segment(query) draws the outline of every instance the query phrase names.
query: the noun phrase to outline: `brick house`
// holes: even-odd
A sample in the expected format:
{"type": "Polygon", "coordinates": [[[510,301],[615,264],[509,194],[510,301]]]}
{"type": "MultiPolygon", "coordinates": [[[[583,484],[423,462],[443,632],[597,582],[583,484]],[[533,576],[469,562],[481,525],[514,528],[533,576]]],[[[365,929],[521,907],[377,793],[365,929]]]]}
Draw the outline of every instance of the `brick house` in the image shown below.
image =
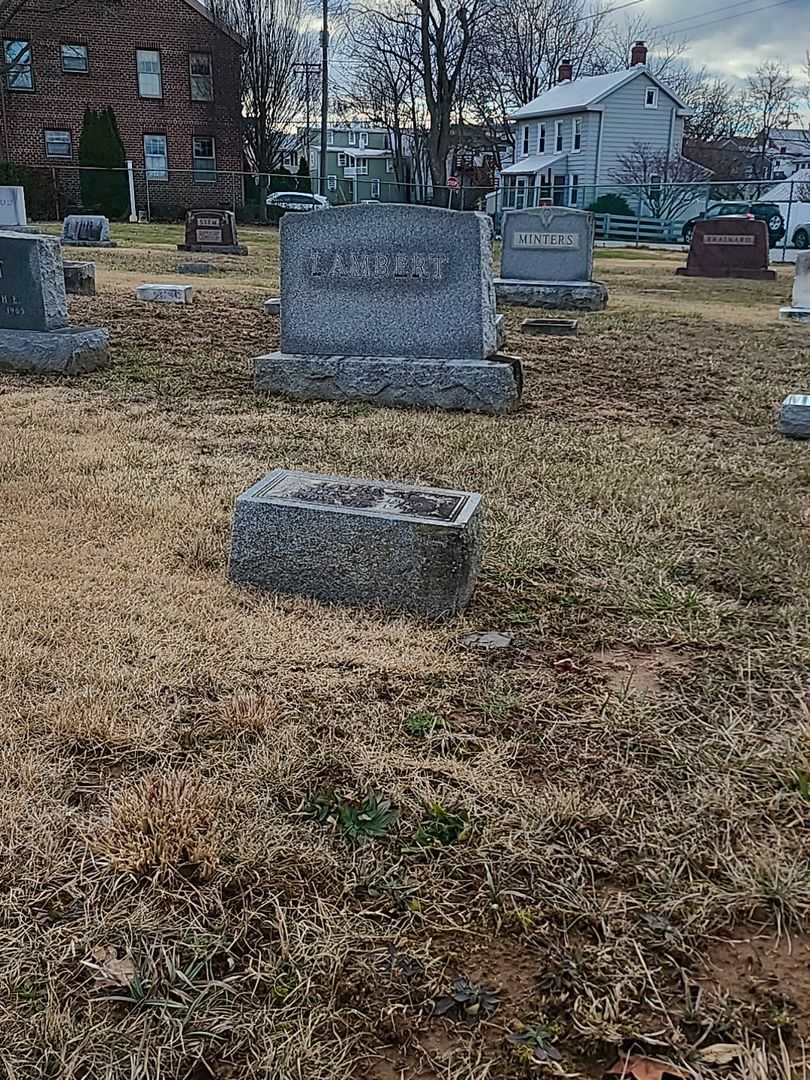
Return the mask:
{"type": "Polygon", "coordinates": [[[199,0],[117,0],[108,4],[81,0],[53,12],[36,11],[36,0],[29,0],[4,29],[0,152],[4,158],[18,165],[52,168],[57,181],[60,213],[79,202],[78,147],[85,108],[113,107],[127,158],[133,162],[138,210],[172,216],[192,207],[232,207],[243,203],[243,184],[239,173],[243,170],[241,122],[240,71],[241,42],[235,34],[219,25],[199,0]]]}

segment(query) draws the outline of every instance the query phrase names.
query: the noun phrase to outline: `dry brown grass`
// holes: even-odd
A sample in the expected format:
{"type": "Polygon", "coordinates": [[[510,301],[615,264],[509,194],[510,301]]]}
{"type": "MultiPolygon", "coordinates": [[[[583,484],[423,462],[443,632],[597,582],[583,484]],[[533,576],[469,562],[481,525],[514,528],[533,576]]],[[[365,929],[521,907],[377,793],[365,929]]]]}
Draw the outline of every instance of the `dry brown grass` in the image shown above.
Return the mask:
{"type": "Polygon", "coordinates": [[[102,272],[100,297],[72,301],[74,316],[111,325],[117,364],[112,371],[65,382],[0,376],[0,818],[3,912],[0,940],[0,1062],[8,1078],[367,1078],[371,1080],[511,1080],[537,1074],[506,1038],[520,1024],[545,1026],[564,1059],[550,1074],[593,1077],[632,1047],[677,1062],[699,1080],[805,1080],[810,1008],[810,718],[807,707],[810,486],[806,446],[782,441],[772,431],[772,407],[806,372],[807,332],[773,321],[788,286],[674,279],[671,259],[601,258],[612,291],[610,312],[583,319],[580,338],[553,342],[518,336],[520,312],[509,312],[511,346],[531,363],[524,409],[505,419],[254,400],[249,385],[249,356],[276,343],[277,321],[262,314],[257,291],[206,285],[191,311],[147,308],[102,272]],[[475,489],[487,498],[487,550],[481,582],[465,618],[437,626],[234,589],[223,576],[233,496],[274,464],[475,489]],[[461,975],[499,990],[496,1011],[474,1026],[433,1016],[430,1003],[461,975]],[[316,799],[356,808],[372,790],[399,810],[384,838],[355,844],[316,799]],[[483,654],[460,644],[463,633],[493,628],[514,634],[510,650],[483,654]],[[720,1067],[700,1054],[718,1043],[741,1043],[740,1057],[720,1067]],[[98,956],[112,957],[136,978],[98,980],[98,956]]]}

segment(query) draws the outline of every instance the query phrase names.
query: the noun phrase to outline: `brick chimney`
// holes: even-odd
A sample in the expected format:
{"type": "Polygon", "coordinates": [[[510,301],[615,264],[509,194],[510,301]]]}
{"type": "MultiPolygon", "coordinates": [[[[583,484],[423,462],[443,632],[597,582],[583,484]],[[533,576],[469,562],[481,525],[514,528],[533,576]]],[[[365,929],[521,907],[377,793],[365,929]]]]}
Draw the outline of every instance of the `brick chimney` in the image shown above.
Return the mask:
{"type": "Polygon", "coordinates": [[[646,65],[648,51],[645,42],[640,40],[634,43],[631,50],[630,65],[632,67],[646,65]]]}
{"type": "Polygon", "coordinates": [[[573,75],[573,65],[571,59],[565,59],[560,62],[558,73],[558,83],[562,83],[572,81],[573,75]]]}

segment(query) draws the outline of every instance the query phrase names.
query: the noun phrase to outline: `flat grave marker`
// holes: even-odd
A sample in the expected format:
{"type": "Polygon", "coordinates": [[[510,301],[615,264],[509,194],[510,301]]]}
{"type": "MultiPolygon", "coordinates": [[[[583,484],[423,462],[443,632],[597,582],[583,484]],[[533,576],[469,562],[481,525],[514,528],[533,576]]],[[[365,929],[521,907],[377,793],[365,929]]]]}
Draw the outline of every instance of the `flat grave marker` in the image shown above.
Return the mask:
{"type": "Polygon", "coordinates": [[[193,293],[193,286],[184,284],[151,284],[147,283],[136,287],[136,298],[142,301],[185,305],[192,303],[193,293]]]}

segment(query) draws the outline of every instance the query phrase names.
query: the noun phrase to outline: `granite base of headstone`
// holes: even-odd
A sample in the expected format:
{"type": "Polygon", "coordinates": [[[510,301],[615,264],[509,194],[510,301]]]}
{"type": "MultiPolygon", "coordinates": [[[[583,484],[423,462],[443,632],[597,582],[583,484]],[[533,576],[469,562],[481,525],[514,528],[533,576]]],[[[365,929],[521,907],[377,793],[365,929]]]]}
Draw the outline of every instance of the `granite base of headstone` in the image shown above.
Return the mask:
{"type": "Polygon", "coordinates": [[[209,275],[214,268],[210,263],[198,261],[191,261],[189,262],[179,262],[176,267],[176,272],[179,274],[209,275]]]}
{"type": "Polygon", "coordinates": [[[66,293],[70,295],[85,295],[92,296],[96,294],[96,282],[95,278],[96,266],[94,262],[84,262],[64,261],[63,266],[66,293]]]}
{"type": "Polygon", "coordinates": [[[236,218],[233,211],[217,210],[192,210],[187,213],[185,229],[185,243],[176,246],[179,251],[216,253],[245,256],[249,253],[247,247],[238,243],[236,218]]]}
{"type": "Polygon", "coordinates": [[[266,315],[273,315],[277,316],[280,315],[281,307],[281,301],[279,297],[273,297],[265,300],[263,304],[263,310],[266,315]]]}
{"type": "Polygon", "coordinates": [[[797,254],[791,305],[780,308],[778,317],[782,320],[810,323],[810,250],[797,254]]]}
{"type": "Polygon", "coordinates": [[[193,286],[182,284],[152,284],[146,283],[136,287],[136,297],[139,301],[162,303],[186,305],[191,303],[193,298],[193,286]]]}
{"type": "Polygon", "coordinates": [[[381,405],[430,407],[502,413],[518,405],[522,388],[519,359],[498,355],[499,339],[491,263],[492,225],[486,215],[407,205],[374,205],[347,206],[326,214],[286,215],[281,219],[281,350],[255,359],[255,383],[257,391],[282,394],[303,400],[366,401],[381,405]]]}
{"type": "Polygon", "coordinates": [[[414,487],[388,482],[310,474],[276,468],[237,498],[233,521],[228,577],[239,584],[341,604],[378,607],[392,613],[411,612],[430,618],[452,616],[462,610],[471,598],[481,561],[481,496],[475,493],[414,487]]]}
{"type": "Polygon", "coordinates": [[[734,278],[758,280],[775,280],[776,272],[768,268],[769,260],[769,234],[765,221],[742,216],[731,216],[695,222],[686,265],[675,270],[676,275],[689,277],[734,278]]]}
{"type": "Polygon", "coordinates": [[[115,247],[116,243],[111,239],[109,219],[101,215],[68,215],[63,222],[63,229],[61,241],[64,246],[105,247],[115,247]]]}
{"type": "Polygon", "coordinates": [[[108,362],[108,332],[102,328],[70,327],[60,244],[57,238],[8,232],[0,234],[0,276],[3,282],[0,297],[0,370],[28,373],[49,373],[76,374],[105,366],[108,362]]]}
{"type": "Polygon", "coordinates": [[[608,290],[604,283],[592,281],[594,233],[593,215],[589,212],[563,207],[540,207],[526,210],[508,210],[502,216],[502,239],[501,276],[494,281],[498,300],[509,304],[553,310],[599,311],[605,308],[608,300],[608,290]]]}
{"type": "Polygon", "coordinates": [[[801,439],[810,439],[810,394],[792,394],[785,398],[780,407],[777,422],[777,430],[786,437],[801,439]]]}

